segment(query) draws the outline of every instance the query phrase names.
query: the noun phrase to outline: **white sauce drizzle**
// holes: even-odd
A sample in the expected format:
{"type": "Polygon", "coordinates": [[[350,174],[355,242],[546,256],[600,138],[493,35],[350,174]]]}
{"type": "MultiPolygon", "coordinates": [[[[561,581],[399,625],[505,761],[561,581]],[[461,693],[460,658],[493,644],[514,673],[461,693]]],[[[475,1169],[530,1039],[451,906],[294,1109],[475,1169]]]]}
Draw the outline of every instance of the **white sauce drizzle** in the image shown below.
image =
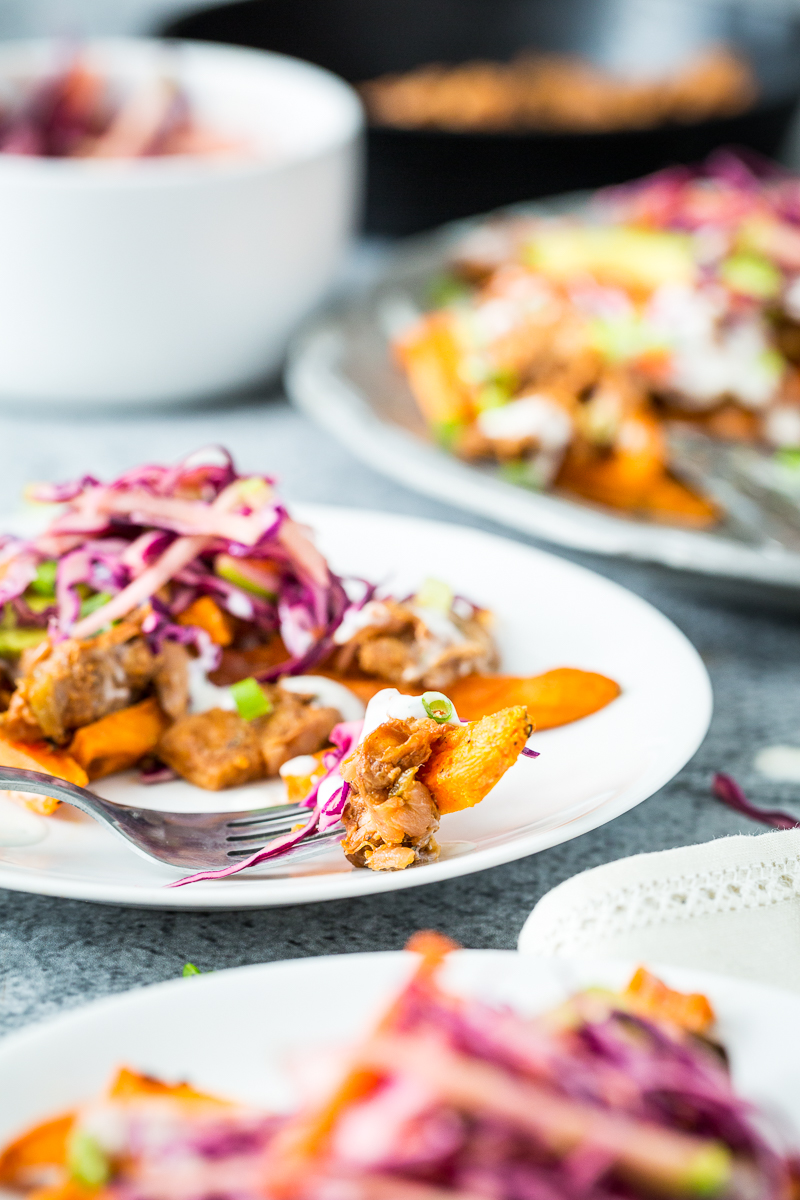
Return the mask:
{"type": "Polygon", "coordinates": [[[46,837],[47,827],[45,819],[10,799],[10,795],[18,796],[20,801],[30,799],[29,794],[19,793],[0,792],[0,846],[7,847],[27,846],[41,841],[46,837]]]}
{"type": "MultiPolygon", "coordinates": [[[[422,703],[422,697],[403,695],[395,688],[387,688],[376,694],[370,701],[367,708],[359,744],[370,734],[389,719],[428,719],[428,715],[422,703]]],[[[454,707],[453,720],[448,723],[456,724],[460,723],[454,707]]]]}
{"type": "Polygon", "coordinates": [[[476,422],[481,432],[489,439],[518,439],[528,437],[534,438],[545,449],[562,449],[569,441],[572,434],[572,422],[567,412],[546,395],[531,394],[512,401],[500,407],[487,409],[480,413],[476,422]]]}
{"type": "Polygon", "coordinates": [[[193,714],[205,712],[215,708],[223,709],[229,711],[237,711],[237,706],[229,688],[225,687],[219,687],[210,682],[206,673],[206,665],[201,658],[188,660],[189,712],[193,714]]]}
{"type": "Polygon", "coordinates": [[[361,630],[373,626],[379,626],[387,624],[390,619],[390,615],[384,603],[376,600],[370,600],[361,608],[352,607],[347,609],[340,624],[333,635],[334,644],[344,645],[361,630]]]}
{"type": "Polygon", "coordinates": [[[777,781],[800,783],[800,747],[784,745],[775,745],[761,750],[754,759],[754,766],[762,774],[768,778],[777,781]]]}
{"type": "Polygon", "coordinates": [[[309,676],[288,677],[281,680],[280,685],[284,690],[314,697],[311,702],[312,707],[331,707],[337,709],[345,722],[359,720],[364,717],[365,709],[363,703],[348,687],[322,676],[309,676]]]}
{"type": "Polygon", "coordinates": [[[293,777],[307,777],[311,775],[319,768],[320,764],[318,760],[311,755],[299,755],[285,762],[279,769],[279,773],[282,778],[293,777]]]}

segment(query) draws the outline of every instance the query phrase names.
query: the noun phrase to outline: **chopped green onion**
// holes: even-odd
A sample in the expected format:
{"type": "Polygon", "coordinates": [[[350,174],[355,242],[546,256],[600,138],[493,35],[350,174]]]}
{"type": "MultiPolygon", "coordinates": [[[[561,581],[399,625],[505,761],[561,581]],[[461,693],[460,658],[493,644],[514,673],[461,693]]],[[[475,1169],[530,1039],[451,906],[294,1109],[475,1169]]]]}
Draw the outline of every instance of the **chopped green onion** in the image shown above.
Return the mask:
{"type": "Polygon", "coordinates": [[[414,599],[414,603],[420,607],[437,611],[449,615],[454,598],[452,588],[444,582],[430,577],[423,582],[414,599]]]}
{"type": "Polygon", "coordinates": [[[476,408],[481,412],[505,406],[511,399],[511,393],[507,386],[494,381],[484,385],[479,389],[475,401],[476,408]]]}
{"type": "Polygon", "coordinates": [[[269,577],[269,572],[265,571],[263,584],[252,576],[238,569],[231,560],[229,556],[220,554],[215,561],[215,573],[220,577],[247,592],[272,601],[278,600],[276,591],[267,587],[266,582],[269,577]]]}
{"type": "Polygon", "coordinates": [[[272,711],[272,703],[255,678],[249,677],[232,685],[229,689],[236,704],[240,716],[246,720],[252,720],[261,716],[266,715],[272,711]]]}
{"type": "Polygon", "coordinates": [[[431,430],[436,441],[446,449],[453,449],[465,427],[464,421],[459,418],[449,418],[444,420],[433,422],[431,426],[431,430]]]}
{"type": "Polygon", "coordinates": [[[541,473],[537,469],[535,464],[529,460],[523,459],[501,464],[499,471],[500,477],[512,484],[528,488],[532,490],[541,491],[545,485],[541,473]]]}
{"type": "Polygon", "coordinates": [[[421,698],[423,706],[429,717],[440,724],[447,723],[454,719],[455,711],[453,704],[443,693],[430,691],[423,694],[421,698]]]}
{"type": "Polygon", "coordinates": [[[50,595],[39,595],[35,594],[31,595],[28,590],[24,595],[24,599],[30,610],[36,613],[42,613],[55,604],[56,598],[54,594],[50,595]]]}
{"type": "Polygon", "coordinates": [[[436,307],[444,307],[467,298],[470,293],[469,285],[463,280],[454,275],[448,274],[442,274],[435,277],[428,285],[427,291],[429,302],[436,307]]]}
{"type": "Polygon", "coordinates": [[[95,1138],[85,1131],[77,1130],[70,1139],[67,1158],[69,1172],[72,1179],[88,1188],[99,1189],[107,1183],[111,1174],[108,1156],[95,1138]]]}
{"type": "Polygon", "coordinates": [[[720,273],[723,280],[732,290],[757,299],[769,299],[775,297],[780,291],[782,280],[781,273],[770,260],[761,255],[743,252],[733,255],[723,262],[720,273]]]}
{"type": "Polygon", "coordinates": [[[88,597],[81,602],[80,609],[80,617],[83,618],[101,608],[112,599],[112,594],[105,592],[98,592],[88,597]]]}
{"type": "Polygon", "coordinates": [[[796,470],[800,467],[800,448],[794,447],[785,447],[776,451],[774,457],[775,461],[781,465],[796,470]]]}
{"type": "Polygon", "coordinates": [[[197,966],[190,962],[186,962],[182,971],[182,977],[189,977],[199,975],[203,974],[202,973],[197,966]]]}
{"type": "Polygon", "coordinates": [[[36,575],[29,585],[30,589],[41,596],[54,596],[57,570],[57,560],[45,560],[38,565],[36,575]]]}
{"type": "Polygon", "coordinates": [[[37,645],[47,638],[46,630],[38,628],[1,628],[0,633],[0,656],[17,657],[25,650],[37,645]]]}

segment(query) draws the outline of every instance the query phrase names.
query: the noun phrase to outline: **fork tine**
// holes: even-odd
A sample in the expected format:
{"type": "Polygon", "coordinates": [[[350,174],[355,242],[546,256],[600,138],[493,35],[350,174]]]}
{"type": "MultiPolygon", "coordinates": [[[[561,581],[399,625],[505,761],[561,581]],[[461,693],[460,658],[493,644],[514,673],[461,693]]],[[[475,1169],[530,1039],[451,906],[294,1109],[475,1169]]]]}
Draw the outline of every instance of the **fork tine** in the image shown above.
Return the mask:
{"type": "Polygon", "coordinates": [[[283,833],[290,831],[299,825],[307,823],[294,817],[265,827],[258,827],[244,834],[228,835],[225,839],[226,843],[245,845],[256,845],[261,844],[283,833]]]}
{"type": "Polygon", "coordinates": [[[235,818],[227,822],[227,826],[232,829],[264,824],[270,824],[274,822],[280,822],[292,816],[311,811],[303,806],[295,803],[277,806],[272,806],[266,809],[257,810],[235,818]]]}
{"type": "MultiPolygon", "coordinates": [[[[276,860],[283,861],[294,858],[306,849],[318,847],[322,844],[340,840],[344,833],[343,827],[339,826],[333,829],[312,835],[294,847],[287,854],[285,860],[276,860]]],[[[241,848],[228,850],[226,855],[230,858],[245,857],[254,852],[254,847],[246,849],[241,848]]]]}

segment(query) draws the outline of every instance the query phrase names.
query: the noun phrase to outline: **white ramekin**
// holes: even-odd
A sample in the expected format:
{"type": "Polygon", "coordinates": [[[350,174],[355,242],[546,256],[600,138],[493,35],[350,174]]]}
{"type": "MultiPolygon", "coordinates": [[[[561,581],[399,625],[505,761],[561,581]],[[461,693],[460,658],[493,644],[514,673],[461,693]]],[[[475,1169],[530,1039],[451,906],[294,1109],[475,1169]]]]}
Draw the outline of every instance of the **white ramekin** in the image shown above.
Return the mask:
{"type": "MultiPolygon", "coordinates": [[[[75,403],[169,402],[216,395],[255,383],[277,366],[290,331],[329,289],[351,235],[358,203],[362,112],[354,91],[324,70],[283,56],[223,46],[132,39],[91,40],[84,49],[87,59],[109,77],[130,82],[157,68],[171,71],[181,80],[199,117],[213,129],[249,141],[256,153],[235,159],[169,158],[125,161],[59,160],[0,155],[0,400],[75,403]]],[[[49,41],[0,44],[0,81],[44,72],[65,51],[49,41]]]]}

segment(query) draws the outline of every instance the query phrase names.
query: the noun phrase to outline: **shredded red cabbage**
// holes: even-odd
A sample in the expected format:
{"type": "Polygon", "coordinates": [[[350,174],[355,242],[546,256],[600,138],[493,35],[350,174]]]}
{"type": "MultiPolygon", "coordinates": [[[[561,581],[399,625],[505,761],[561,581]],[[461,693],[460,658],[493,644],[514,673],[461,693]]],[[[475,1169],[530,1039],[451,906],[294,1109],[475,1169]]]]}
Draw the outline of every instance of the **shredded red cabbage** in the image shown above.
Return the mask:
{"type": "Polygon", "coordinates": [[[739,784],[729,775],[722,773],[716,773],[713,778],[712,791],[715,797],[734,810],[754,820],[778,829],[789,829],[800,828],[800,821],[791,815],[778,810],[763,809],[752,804],[747,798],[739,784]]]}
{"type": "Polygon", "coordinates": [[[41,535],[29,541],[6,537],[0,541],[0,605],[14,601],[20,622],[40,628],[46,621],[29,609],[24,595],[43,561],[57,561],[52,636],[88,637],[147,603],[151,608],[144,630],[156,650],[165,639],[201,646],[196,628],[179,625],[177,618],[199,597],[210,596],[233,617],[251,622],[260,634],[280,633],[291,657],[260,675],[265,680],[306,670],[330,652],[333,635],[349,603],[341,578],[332,573],[306,530],[293,521],[275,496],[272,478],[238,474],[228,451],[212,446],[169,467],[151,463],[127,472],[107,486],[88,474],[66,485],[36,485],[28,492],[34,500],[65,505],[41,535]],[[216,575],[214,563],[218,553],[264,561],[277,580],[277,599],[257,595],[216,575]],[[85,589],[111,599],[80,617],[85,589]],[[157,598],[166,584],[171,585],[169,602],[157,598]]]}

